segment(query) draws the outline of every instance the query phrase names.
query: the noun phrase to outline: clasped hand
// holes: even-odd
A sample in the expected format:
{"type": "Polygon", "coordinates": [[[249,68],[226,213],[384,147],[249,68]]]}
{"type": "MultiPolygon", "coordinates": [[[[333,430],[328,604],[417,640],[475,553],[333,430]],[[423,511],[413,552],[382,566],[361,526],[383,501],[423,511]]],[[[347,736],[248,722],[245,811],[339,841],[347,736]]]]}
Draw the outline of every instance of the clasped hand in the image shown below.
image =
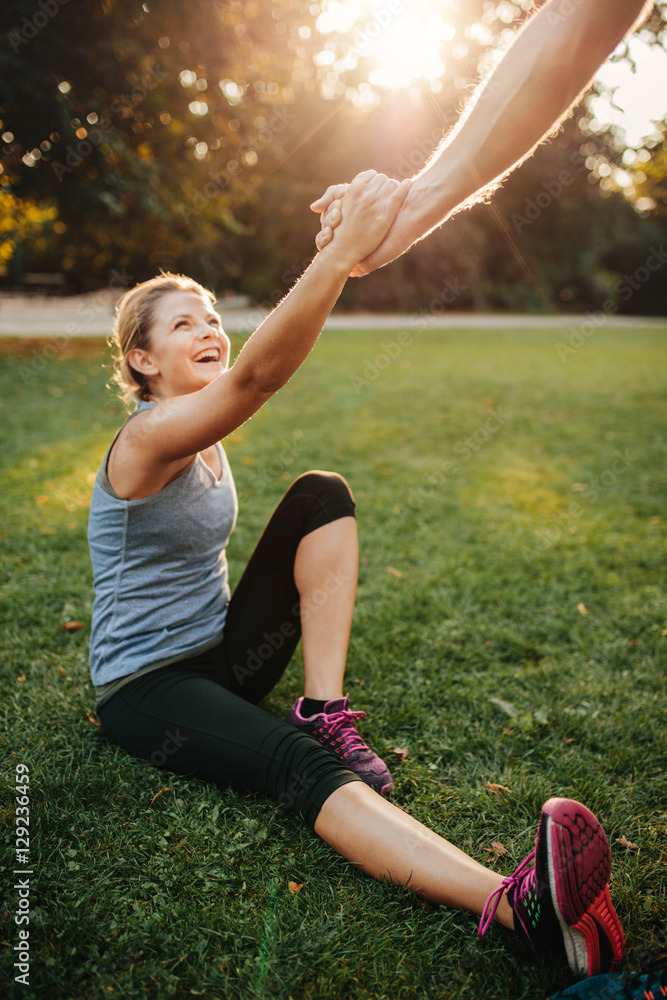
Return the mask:
{"type": "MultiPolygon", "coordinates": [[[[415,240],[410,223],[411,210],[409,205],[412,180],[408,179],[401,182],[378,174],[377,177],[384,177],[389,189],[401,193],[398,210],[390,227],[380,244],[372,249],[351,271],[351,276],[362,276],[394,259],[405,251],[415,240]]],[[[367,171],[358,175],[351,184],[345,183],[329,186],[322,196],[310,205],[311,210],[320,214],[321,229],[315,240],[318,252],[322,250],[334,240],[334,233],[343,220],[343,210],[347,214],[351,207],[350,196],[353,186],[359,179],[375,172],[367,171]]]]}

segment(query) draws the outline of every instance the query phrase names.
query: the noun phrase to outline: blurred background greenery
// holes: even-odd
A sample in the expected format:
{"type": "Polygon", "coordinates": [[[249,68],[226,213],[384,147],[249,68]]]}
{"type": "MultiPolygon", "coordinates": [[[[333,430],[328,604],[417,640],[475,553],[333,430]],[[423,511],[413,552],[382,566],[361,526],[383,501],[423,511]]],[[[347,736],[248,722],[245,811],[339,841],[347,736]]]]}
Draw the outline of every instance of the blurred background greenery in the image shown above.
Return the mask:
{"type": "MultiPolygon", "coordinates": [[[[116,268],[142,280],[162,268],[186,272],[223,294],[242,294],[257,302],[279,300],[312,256],[318,222],[307,206],[325,187],[370,166],[401,178],[417,171],[459,115],[480,76],[492,66],[535,4],[502,0],[334,0],[190,0],[97,0],[83,4],[54,0],[5,0],[0,13],[0,236],[0,288],[79,293],[110,285],[116,268]]],[[[614,121],[615,87],[622,71],[657,53],[658,76],[667,69],[667,2],[661,0],[632,42],[621,45],[587,97],[558,134],[512,175],[492,201],[462,213],[397,263],[345,288],[342,306],[374,310],[416,310],[438,296],[456,309],[544,312],[595,309],[614,297],[622,313],[667,315],[667,284],[660,269],[626,296],[623,290],[667,234],[665,115],[640,132],[614,121]],[[455,294],[443,294],[445,279],[453,283],[455,294]]],[[[646,106],[656,91],[666,89],[646,84],[646,106]]]]}

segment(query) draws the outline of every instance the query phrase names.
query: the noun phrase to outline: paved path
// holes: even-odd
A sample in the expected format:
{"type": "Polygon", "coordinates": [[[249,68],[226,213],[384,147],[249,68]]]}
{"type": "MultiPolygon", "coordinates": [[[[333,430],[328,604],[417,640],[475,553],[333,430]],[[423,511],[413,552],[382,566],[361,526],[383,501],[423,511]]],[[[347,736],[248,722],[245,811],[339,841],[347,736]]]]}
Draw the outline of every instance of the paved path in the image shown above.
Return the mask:
{"type": "MultiPolygon", "coordinates": [[[[117,293],[104,290],[73,298],[21,297],[0,294],[0,337],[77,337],[106,337],[111,330],[117,293]]],[[[333,314],[325,325],[325,329],[346,329],[371,328],[391,330],[411,330],[427,328],[479,328],[576,327],[590,320],[590,315],[520,315],[447,312],[435,315],[414,314],[333,314]]],[[[226,330],[251,333],[267,313],[259,308],[221,308],[223,323],[226,330]]],[[[667,318],[607,316],[605,326],[639,327],[650,326],[667,328],[667,318]]]]}

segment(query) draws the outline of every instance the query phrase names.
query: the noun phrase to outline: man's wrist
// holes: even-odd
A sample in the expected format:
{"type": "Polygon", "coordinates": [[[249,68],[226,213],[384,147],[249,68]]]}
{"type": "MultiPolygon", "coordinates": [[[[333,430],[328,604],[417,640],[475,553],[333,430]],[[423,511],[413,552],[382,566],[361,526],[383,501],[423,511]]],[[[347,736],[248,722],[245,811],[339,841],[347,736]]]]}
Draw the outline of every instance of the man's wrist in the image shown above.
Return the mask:
{"type": "Polygon", "coordinates": [[[414,230],[414,240],[418,239],[443,223],[462,202],[466,200],[476,188],[470,170],[464,170],[451,149],[444,147],[440,155],[427,170],[415,178],[406,201],[414,230]]]}

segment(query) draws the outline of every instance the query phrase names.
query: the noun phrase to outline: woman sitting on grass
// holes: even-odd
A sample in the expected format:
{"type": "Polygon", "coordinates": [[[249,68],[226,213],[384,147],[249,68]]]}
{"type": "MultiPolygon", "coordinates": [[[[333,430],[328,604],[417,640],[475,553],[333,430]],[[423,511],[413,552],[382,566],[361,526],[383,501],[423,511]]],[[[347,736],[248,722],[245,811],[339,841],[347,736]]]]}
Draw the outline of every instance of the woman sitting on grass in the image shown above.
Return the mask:
{"type": "Polygon", "coordinates": [[[365,745],[354,724],[365,713],[352,711],[342,686],[356,589],[358,553],[353,499],[345,480],[330,472],[309,472],[296,479],[276,508],[232,596],[228,590],[225,548],[237,515],[235,487],[220,440],[244,423],[293,375],[310,351],[351,270],[381,243],[405,196],[407,187],[369,170],[358,176],[345,195],[345,215],[331,243],[319,254],[294,288],[246,343],[233,366],[228,368],[230,346],[208,292],[184,276],[162,275],[126,292],[117,309],[116,338],[120,353],[119,380],[137,407],[115,437],[97,475],[91,506],[89,537],[96,589],[91,640],[91,669],[100,720],[110,737],[134,756],[225,786],[269,794],[294,809],[324,841],[371,876],[407,885],[431,902],[481,913],[480,935],[486,932],[494,918],[546,955],[567,960],[574,971],[590,975],[610,967],[622,954],[623,934],[609,897],[610,854],[605,834],[588,808],[568,799],[550,799],[542,809],[534,852],[507,879],[489,870],[382,797],[393,785],[387,766],[365,745]],[[306,688],[283,722],[256,706],[280,679],[301,637],[306,688]]]}

